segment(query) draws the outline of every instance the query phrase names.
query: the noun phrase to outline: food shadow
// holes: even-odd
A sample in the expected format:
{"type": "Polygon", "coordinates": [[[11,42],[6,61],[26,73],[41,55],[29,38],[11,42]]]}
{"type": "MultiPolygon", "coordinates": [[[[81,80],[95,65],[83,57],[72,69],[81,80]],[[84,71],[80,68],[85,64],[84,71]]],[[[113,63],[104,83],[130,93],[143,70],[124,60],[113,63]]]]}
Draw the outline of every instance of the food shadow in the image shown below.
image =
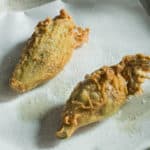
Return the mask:
{"type": "Polygon", "coordinates": [[[54,107],[51,109],[49,111],[40,121],[40,125],[39,130],[37,137],[37,145],[39,148],[43,148],[43,149],[45,148],[54,147],[58,145],[61,141],[60,139],[56,138],[55,134],[58,129],[59,129],[61,121],[61,114],[63,109],[63,105],[59,105],[59,106],[54,107]]]}
{"type": "Polygon", "coordinates": [[[2,60],[2,63],[0,65],[0,102],[6,102],[11,100],[16,97],[17,97],[18,94],[9,87],[9,80],[12,74],[12,72],[19,59],[21,52],[22,49],[25,43],[26,42],[21,42],[23,43],[20,43],[15,46],[11,49],[9,51],[4,57],[2,60]]]}

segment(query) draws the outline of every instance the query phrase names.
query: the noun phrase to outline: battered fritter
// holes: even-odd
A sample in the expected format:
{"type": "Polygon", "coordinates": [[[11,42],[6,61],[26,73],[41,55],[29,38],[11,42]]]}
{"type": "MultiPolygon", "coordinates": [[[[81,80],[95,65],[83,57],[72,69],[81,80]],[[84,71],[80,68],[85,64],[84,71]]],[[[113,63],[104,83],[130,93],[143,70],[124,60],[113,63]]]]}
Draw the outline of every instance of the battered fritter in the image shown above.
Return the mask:
{"type": "Polygon", "coordinates": [[[59,16],[58,16],[53,19],[48,18],[37,25],[34,32],[31,37],[27,42],[23,50],[23,52],[19,62],[16,67],[14,71],[10,80],[10,86],[15,90],[20,92],[24,92],[28,90],[32,89],[42,83],[52,78],[61,71],[70,58],[72,54],[74,49],[80,46],[84,43],[87,42],[88,38],[89,29],[82,29],[81,27],[77,27],[73,21],[73,19],[69,16],[65,10],[61,10],[59,16]]]}
{"type": "Polygon", "coordinates": [[[78,128],[94,122],[100,121],[105,118],[106,118],[116,112],[126,101],[129,95],[141,94],[142,92],[141,84],[143,83],[146,78],[150,78],[146,75],[150,70],[150,56],[146,56],[141,54],[136,54],[138,55],[125,56],[119,64],[112,66],[105,66],[97,70],[90,75],[86,75],[85,80],[79,83],[72,92],[70,97],[64,109],[62,116],[62,125],[60,130],[56,133],[57,137],[62,138],[66,138],[71,136],[78,128]]]}

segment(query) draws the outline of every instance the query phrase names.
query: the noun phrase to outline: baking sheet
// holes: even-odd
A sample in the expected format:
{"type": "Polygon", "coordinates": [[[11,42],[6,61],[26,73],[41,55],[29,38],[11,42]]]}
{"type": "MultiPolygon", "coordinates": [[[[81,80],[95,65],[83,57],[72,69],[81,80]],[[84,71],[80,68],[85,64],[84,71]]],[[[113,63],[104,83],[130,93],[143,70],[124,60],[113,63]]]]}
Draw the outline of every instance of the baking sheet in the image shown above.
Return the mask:
{"type": "Polygon", "coordinates": [[[115,115],[99,123],[94,124],[79,130],[70,139],[62,140],[56,139],[54,134],[59,125],[60,115],[62,108],[66,101],[70,93],[77,82],[83,79],[85,74],[89,73],[102,66],[118,63],[124,55],[139,53],[150,54],[150,19],[140,4],[138,0],[112,0],[76,1],[72,0],[63,2],[58,0],[36,8],[24,11],[8,11],[0,14],[0,99],[0,149],[7,150],[38,150],[42,149],[65,150],[74,150],[78,149],[95,150],[116,150],[125,149],[131,150],[135,149],[139,150],[143,150],[150,147],[150,132],[149,128],[150,124],[150,94],[149,90],[150,86],[148,81],[143,85],[144,93],[142,96],[131,98],[125,106],[115,115]],[[73,17],[77,24],[85,27],[89,27],[91,31],[90,34],[89,42],[82,47],[74,51],[74,53],[70,61],[65,67],[62,72],[53,79],[45,84],[31,91],[24,94],[18,94],[12,91],[8,86],[8,79],[19,57],[26,40],[30,37],[36,24],[48,16],[55,17],[61,8],[65,8],[73,17]]]}

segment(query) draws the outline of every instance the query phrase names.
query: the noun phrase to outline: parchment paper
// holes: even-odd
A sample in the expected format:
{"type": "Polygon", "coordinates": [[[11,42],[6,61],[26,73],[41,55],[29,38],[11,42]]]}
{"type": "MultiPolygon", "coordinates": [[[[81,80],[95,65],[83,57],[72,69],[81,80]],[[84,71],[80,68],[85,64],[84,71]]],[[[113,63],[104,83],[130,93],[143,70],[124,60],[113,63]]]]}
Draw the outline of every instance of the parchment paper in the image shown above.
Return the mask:
{"type": "Polygon", "coordinates": [[[137,0],[104,0],[84,1],[74,0],[62,2],[63,1],[58,0],[39,7],[23,11],[12,11],[8,10],[0,14],[0,149],[5,150],[38,150],[42,149],[51,150],[49,149],[58,150],[127,150],[143,150],[150,147],[150,102],[149,81],[146,81],[143,87],[145,92],[142,96],[131,98],[125,106],[115,115],[103,121],[81,129],[77,132],[69,139],[63,140],[59,140],[55,138],[55,132],[59,127],[60,114],[65,103],[75,85],[84,78],[85,74],[90,73],[104,65],[111,65],[119,62],[124,55],[139,53],[142,53],[150,55],[150,19],[140,4],[137,0]],[[89,27],[91,31],[90,34],[89,42],[82,47],[74,51],[74,53],[71,59],[60,74],[45,84],[31,91],[24,94],[18,94],[12,91],[8,85],[8,80],[15,65],[18,61],[21,51],[26,41],[31,35],[35,26],[39,21],[44,19],[48,16],[52,17],[56,16],[61,8],[65,8],[73,17],[77,24],[85,27],[89,27]]]}

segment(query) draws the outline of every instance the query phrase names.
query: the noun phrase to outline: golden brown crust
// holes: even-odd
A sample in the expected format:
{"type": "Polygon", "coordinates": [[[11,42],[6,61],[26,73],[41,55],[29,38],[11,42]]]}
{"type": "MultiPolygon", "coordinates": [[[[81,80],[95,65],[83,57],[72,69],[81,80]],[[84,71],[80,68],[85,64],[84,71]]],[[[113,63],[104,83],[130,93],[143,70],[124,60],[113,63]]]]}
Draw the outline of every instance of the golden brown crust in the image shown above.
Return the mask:
{"type": "Polygon", "coordinates": [[[141,86],[145,78],[150,78],[145,75],[150,71],[150,56],[145,56],[141,54],[136,54],[138,55],[128,56],[124,57],[120,63],[116,65],[112,66],[105,66],[95,71],[90,75],[86,75],[85,80],[79,83],[73,91],[65,107],[62,117],[62,126],[60,130],[56,133],[57,137],[61,138],[65,138],[71,136],[78,128],[88,124],[94,122],[101,120],[111,115],[115,112],[125,103],[128,96],[131,95],[138,94],[142,91],[141,86]]]}
{"type": "Polygon", "coordinates": [[[65,10],[61,10],[59,15],[57,16],[53,19],[48,18],[43,21],[39,22],[35,29],[35,30],[31,37],[27,42],[23,50],[23,52],[19,62],[16,67],[14,71],[10,80],[10,86],[15,90],[20,92],[24,92],[33,88],[52,78],[62,70],[64,66],[69,60],[73,52],[73,49],[80,46],[85,42],[87,42],[89,30],[76,27],[76,26],[72,19],[65,10]]]}

